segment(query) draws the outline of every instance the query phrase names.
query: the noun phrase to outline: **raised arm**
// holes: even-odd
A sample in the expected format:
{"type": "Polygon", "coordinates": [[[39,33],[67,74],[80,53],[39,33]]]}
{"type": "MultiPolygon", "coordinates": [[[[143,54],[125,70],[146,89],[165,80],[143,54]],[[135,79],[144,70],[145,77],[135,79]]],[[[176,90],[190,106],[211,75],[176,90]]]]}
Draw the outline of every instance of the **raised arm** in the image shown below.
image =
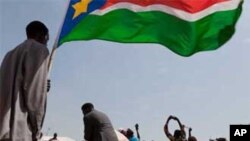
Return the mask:
{"type": "Polygon", "coordinates": [[[191,134],[192,128],[189,128],[189,137],[193,136],[191,134]]]}
{"type": "Polygon", "coordinates": [[[177,121],[179,126],[182,131],[184,131],[184,127],[185,127],[180,121],[177,117],[173,117],[173,119],[177,121]]]}
{"type": "Polygon", "coordinates": [[[183,125],[177,117],[173,117],[173,119],[177,121],[179,126],[182,133],[183,138],[187,138],[186,137],[185,128],[184,130],[185,126],[186,125],[183,125]]]}
{"type": "Polygon", "coordinates": [[[135,124],[136,134],[137,132],[137,138],[140,140],[139,127],[139,125],[137,124],[135,124]]]}
{"type": "Polygon", "coordinates": [[[165,134],[171,141],[170,137],[171,139],[173,137],[171,133],[169,131],[168,125],[170,120],[174,117],[173,116],[169,116],[164,126],[164,130],[165,134]]]}

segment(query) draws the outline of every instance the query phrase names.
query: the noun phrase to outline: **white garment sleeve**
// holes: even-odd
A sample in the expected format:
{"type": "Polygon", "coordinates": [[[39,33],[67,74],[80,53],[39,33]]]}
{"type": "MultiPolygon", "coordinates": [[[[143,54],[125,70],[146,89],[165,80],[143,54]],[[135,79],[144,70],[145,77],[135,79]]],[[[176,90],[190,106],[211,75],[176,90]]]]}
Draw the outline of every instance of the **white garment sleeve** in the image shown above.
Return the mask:
{"type": "Polygon", "coordinates": [[[46,90],[47,84],[47,77],[48,69],[47,62],[49,53],[47,48],[42,46],[35,46],[35,43],[32,44],[34,47],[29,48],[31,49],[26,52],[25,59],[23,67],[24,71],[24,87],[24,97],[28,112],[28,118],[32,132],[33,139],[37,139],[40,138],[40,133],[42,126],[45,114],[46,108],[46,104],[47,94],[46,90]]]}

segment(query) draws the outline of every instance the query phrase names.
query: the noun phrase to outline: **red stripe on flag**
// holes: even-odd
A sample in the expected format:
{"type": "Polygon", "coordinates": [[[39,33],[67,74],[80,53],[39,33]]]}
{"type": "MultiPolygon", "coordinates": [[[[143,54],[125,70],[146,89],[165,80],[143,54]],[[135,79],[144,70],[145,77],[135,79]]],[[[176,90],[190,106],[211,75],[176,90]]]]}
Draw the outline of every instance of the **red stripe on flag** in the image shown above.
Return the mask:
{"type": "Polygon", "coordinates": [[[213,5],[222,2],[229,1],[231,0],[107,0],[106,4],[101,8],[104,9],[118,3],[125,2],[126,2],[142,6],[147,6],[155,4],[159,4],[169,6],[175,8],[191,13],[195,13],[203,10],[213,5]]]}

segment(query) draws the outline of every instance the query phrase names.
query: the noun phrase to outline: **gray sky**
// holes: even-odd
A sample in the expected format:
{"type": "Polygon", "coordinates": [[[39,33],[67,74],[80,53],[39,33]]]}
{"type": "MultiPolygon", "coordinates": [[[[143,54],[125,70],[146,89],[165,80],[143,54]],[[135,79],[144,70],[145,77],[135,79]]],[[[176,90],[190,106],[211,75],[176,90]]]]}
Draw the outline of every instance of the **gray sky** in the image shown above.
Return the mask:
{"type": "MultiPolygon", "coordinates": [[[[123,44],[96,40],[65,43],[57,50],[53,65],[51,76],[51,90],[48,97],[48,102],[47,113],[43,130],[44,134],[52,135],[55,131],[60,136],[68,136],[79,141],[83,139],[83,129],[82,114],[80,108],[83,103],[88,102],[93,102],[96,108],[107,113],[112,121],[115,128],[128,127],[134,129],[135,123],[139,123],[142,140],[149,141],[153,140],[158,141],[162,141],[167,140],[163,131],[163,126],[167,118],[170,114],[178,116],[184,124],[193,128],[193,133],[199,140],[204,141],[209,140],[209,138],[224,137],[229,138],[229,124],[250,124],[250,115],[249,111],[250,107],[250,47],[250,28],[249,24],[250,18],[250,1],[245,0],[244,7],[242,15],[238,23],[236,32],[232,39],[219,49],[215,51],[204,52],[196,54],[188,58],[179,56],[162,46],[154,44],[123,44]]],[[[28,23],[33,20],[39,20],[45,23],[50,30],[50,41],[48,46],[50,50],[54,42],[55,37],[62,22],[66,7],[67,1],[59,0],[0,0],[0,62],[6,53],[20,43],[25,40],[25,28],[28,23]]],[[[171,123],[171,132],[178,125],[171,123]]]]}

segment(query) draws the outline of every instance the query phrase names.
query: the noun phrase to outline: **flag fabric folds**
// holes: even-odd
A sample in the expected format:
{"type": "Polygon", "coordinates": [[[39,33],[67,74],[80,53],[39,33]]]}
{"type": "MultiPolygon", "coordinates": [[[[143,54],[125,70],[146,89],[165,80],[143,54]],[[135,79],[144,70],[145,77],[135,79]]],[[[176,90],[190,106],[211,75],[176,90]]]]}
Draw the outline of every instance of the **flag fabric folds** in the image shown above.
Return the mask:
{"type": "Polygon", "coordinates": [[[235,26],[241,13],[243,0],[70,0],[68,8],[58,41],[58,46],[62,45],[63,43],[71,41],[96,39],[119,42],[122,43],[155,43],[160,44],[168,48],[174,52],[182,56],[190,56],[195,53],[201,51],[214,50],[218,48],[228,41],[231,38],[235,31],[235,26]]]}

